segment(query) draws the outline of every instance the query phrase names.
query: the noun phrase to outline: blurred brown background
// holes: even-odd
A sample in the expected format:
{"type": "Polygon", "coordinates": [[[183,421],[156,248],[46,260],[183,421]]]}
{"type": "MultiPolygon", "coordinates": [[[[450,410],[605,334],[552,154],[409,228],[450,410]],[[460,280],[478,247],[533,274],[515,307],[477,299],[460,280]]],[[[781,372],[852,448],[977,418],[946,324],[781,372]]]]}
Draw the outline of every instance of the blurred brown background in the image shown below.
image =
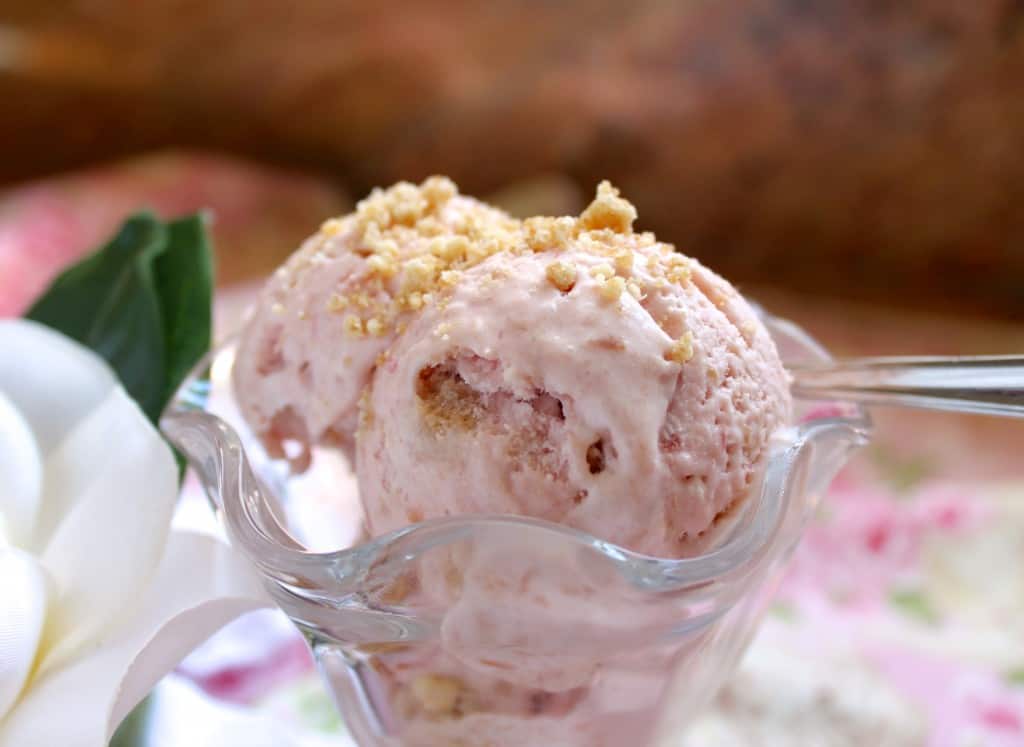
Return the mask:
{"type": "MultiPolygon", "coordinates": [[[[569,208],[601,178],[612,178],[638,206],[642,224],[746,286],[771,285],[815,295],[1018,319],[1024,311],[1024,0],[738,0],[515,2],[510,0],[370,3],[341,0],[152,0],[1,0],[0,5],[0,182],[9,185],[172,145],[221,152],[300,173],[338,196],[325,202],[340,207],[375,185],[437,172],[451,174],[467,192],[569,208]]],[[[263,273],[315,222],[282,236],[246,268],[263,273]]]]}

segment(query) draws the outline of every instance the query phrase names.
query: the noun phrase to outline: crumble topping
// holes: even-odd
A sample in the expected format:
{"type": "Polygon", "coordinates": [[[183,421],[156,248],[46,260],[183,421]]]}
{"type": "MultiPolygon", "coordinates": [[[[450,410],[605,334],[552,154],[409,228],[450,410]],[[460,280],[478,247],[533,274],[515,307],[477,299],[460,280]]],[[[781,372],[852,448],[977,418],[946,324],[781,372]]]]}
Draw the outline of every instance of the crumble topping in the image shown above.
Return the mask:
{"type": "Polygon", "coordinates": [[[550,283],[561,292],[566,293],[572,290],[576,282],[577,276],[577,271],[574,266],[560,262],[553,262],[546,267],[546,276],[550,283]]]}
{"type": "Polygon", "coordinates": [[[634,255],[631,251],[625,250],[617,253],[614,258],[614,264],[616,273],[622,276],[627,277],[631,275],[633,267],[634,255]]]}
{"type": "Polygon", "coordinates": [[[619,300],[626,288],[626,284],[623,278],[615,276],[607,279],[599,286],[602,298],[610,302],[614,302],[619,300]]]}
{"type": "MultiPolygon", "coordinates": [[[[345,314],[343,328],[350,337],[381,336],[404,329],[406,316],[435,303],[443,307],[452,288],[458,284],[464,272],[497,253],[517,254],[546,251],[557,256],[544,271],[549,283],[564,294],[576,287],[580,270],[571,263],[557,260],[558,253],[574,249],[605,259],[589,271],[600,299],[615,304],[625,296],[641,302],[651,290],[691,283],[690,261],[649,232],[633,233],[637,210],[607,181],[602,181],[591,204],[577,217],[536,217],[519,221],[485,205],[459,195],[456,185],[449,178],[434,176],[417,185],[403,181],[387,189],[376,189],[358,205],[354,215],[324,221],[314,246],[296,261],[293,272],[331,257],[346,246],[366,263],[363,274],[330,296],[325,303],[328,312],[345,314]]],[[[509,273],[496,267],[484,282],[496,282],[509,273]]],[[[673,357],[683,355],[684,345],[673,357]]]]}
{"type": "Polygon", "coordinates": [[[693,336],[691,332],[686,332],[679,338],[672,345],[665,354],[665,359],[669,361],[682,364],[687,362],[692,358],[694,353],[693,346],[693,336]]]}
{"type": "Polygon", "coordinates": [[[637,212],[634,206],[619,195],[619,191],[611,185],[609,181],[605,180],[600,183],[595,200],[584,210],[580,217],[580,224],[584,230],[609,229],[617,233],[632,233],[632,223],[637,219],[637,212]]]}
{"type": "Polygon", "coordinates": [[[363,324],[362,320],[358,316],[352,315],[347,315],[344,321],[344,328],[347,335],[353,337],[362,337],[364,333],[363,324]]]}
{"type": "Polygon", "coordinates": [[[561,217],[535,217],[526,219],[523,223],[524,238],[528,247],[535,252],[564,249],[570,240],[579,234],[579,225],[577,219],[567,216],[561,217]]]}

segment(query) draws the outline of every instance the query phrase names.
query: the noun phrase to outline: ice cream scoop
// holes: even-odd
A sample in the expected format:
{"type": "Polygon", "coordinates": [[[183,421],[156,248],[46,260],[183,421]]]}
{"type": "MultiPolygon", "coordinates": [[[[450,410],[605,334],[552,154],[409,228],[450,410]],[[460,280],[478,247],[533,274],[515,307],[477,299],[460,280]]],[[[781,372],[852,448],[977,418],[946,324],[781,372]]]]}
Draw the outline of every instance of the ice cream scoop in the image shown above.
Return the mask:
{"type": "Polygon", "coordinates": [[[359,399],[370,381],[378,359],[389,347],[410,318],[433,301],[429,288],[441,281],[441,267],[459,263],[469,265],[482,259],[485,252],[495,251],[505,235],[518,230],[519,224],[500,211],[459,194],[450,180],[434,177],[417,186],[405,183],[372,193],[352,214],[325,222],[269,280],[242,335],[234,376],[244,417],[272,453],[283,453],[283,442],[294,441],[301,449],[292,456],[299,469],[308,457],[304,447],[314,443],[333,443],[351,456],[359,399]]]}
{"type": "Polygon", "coordinates": [[[429,518],[466,513],[522,514],[566,524],[637,551],[665,557],[690,555],[717,521],[741,502],[756,478],[771,434],[789,421],[788,380],[771,340],[753,311],[726,281],[647,234],[632,233],[632,207],[606,185],[581,219],[539,219],[525,222],[523,242],[462,272],[457,283],[414,318],[390,348],[369,385],[356,449],[360,489],[371,533],[377,534],[429,518]]]}

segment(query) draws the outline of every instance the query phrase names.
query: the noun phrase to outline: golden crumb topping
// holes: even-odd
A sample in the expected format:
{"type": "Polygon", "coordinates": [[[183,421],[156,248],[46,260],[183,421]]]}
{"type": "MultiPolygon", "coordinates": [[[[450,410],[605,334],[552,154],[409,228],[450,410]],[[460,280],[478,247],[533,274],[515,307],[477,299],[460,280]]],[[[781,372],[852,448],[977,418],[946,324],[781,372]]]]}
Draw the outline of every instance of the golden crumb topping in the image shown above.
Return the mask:
{"type": "Polygon", "coordinates": [[[665,353],[665,359],[669,361],[682,364],[687,362],[692,358],[694,353],[693,346],[693,337],[691,332],[686,332],[679,338],[674,343],[665,353]]]}
{"type": "Polygon", "coordinates": [[[689,260],[684,256],[677,254],[673,254],[667,258],[667,269],[666,276],[669,281],[676,284],[684,284],[690,280],[691,274],[691,269],[689,260]]]}
{"type": "Polygon", "coordinates": [[[579,234],[578,220],[569,216],[557,217],[540,217],[527,218],[523,223],[523,232],[525,241],[528,247],[535,252],[561,250],[566,249],[570,241],[579,234]]]}
{"type": "Polygon", "coordinates": [[[344,327],[346,334],[352,337],[362,337],[364,333],[363,324],[362,320],[358,316],[352,315],[347,315],[344,321],[344,327]]]}
{"type": "Polygon", "coordinates": [[[603,299],[610,302],[614,302],[619,300],[626,289],[626,283],[623,278],[615,276],[605,280],[600,286],[600,292],[603,299]]]}
{"type": "Polygon", "coordinates": [[[598,185],[597,195],[593,202],[584,210],[579,219],[583,230],[609,229],[616,233],[632,233],[632,223],[637,219],[637,212],[634,206],[628,201],[621,197],[618,190],[606,180],[598,185]]]}
{"type": "MultiPolygon", "coordinates": [[[[403,315],[414,314],[435,302],[444,306],[452,289],[457,286],[466,271],[498,253],[516,254],[543,252],[555,255],[544,271],[549,283],[564,294],[576,287],[580,269],[556,256],[565,251],[580,251],[602,258],[588,273],[597,281],[593,286],[604,301],[617,302],[624,297],[642,301],[650,290],[690,282],[690,262],[669,244],[659,243],[651,232],[632,233],[638,211],[606,180],[598,186],[595,197],[579,217],[536,217],[519,221],[481,203],[459,196],[456,185],[446,177],[434,176],[417,185],[403,181],[387,189],[377,189],[359,203],[353,216],[325,220],[310,252],[297,259],[292,271],[312,266],[349,251],[365,263],[362,274],[329,296],[324,304],[328,312],[345,314],[343,327],[352,337],[381,336],[404,327],[403,315]]],[[[497,267],[485,279],[489,284],[508,276],[497,267]]]]}
{"type": "Polygon", "coordinates": [[[634,257],[634,252],[628,250],[624,250],[618,252],[614,257],[614,264],[616,273],[624,277],[630,276],[632,272],[634,257]]]}
{"type": "Polygon", "coordinates": [[[577,271],[574,266],[561,262],[553,262],[546,267],[546,276],[549,282],[556,288],[563,293],[567,293],[572,290],[576,282],[577,276],[577,271]]]}

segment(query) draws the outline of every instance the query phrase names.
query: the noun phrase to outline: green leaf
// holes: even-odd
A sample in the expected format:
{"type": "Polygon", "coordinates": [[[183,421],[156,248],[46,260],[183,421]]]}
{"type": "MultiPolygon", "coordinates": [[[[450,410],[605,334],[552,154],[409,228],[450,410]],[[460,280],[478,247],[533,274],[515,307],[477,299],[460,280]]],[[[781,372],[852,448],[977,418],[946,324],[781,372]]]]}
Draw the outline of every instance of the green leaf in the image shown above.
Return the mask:
{"type": "Polygon", "coordinates": [[[1024,668],[1016,668],[1018,669],[1013,669],[1005,673],[1005,681],[1012,686],[1020,686],[1024,687],[1024,668]]]}
{"type": "Polygon", "coordinates": [[[163,400],[167,402],[196,363],[209,349],[211,344],[213,285],[214,275],[211,252],[201,215],[193,215],[168,224],[168,245],[166,251],[155,260],[156,283],[162,311],[166,386],[163,400]]]}
{"type": "Polygon", "coordinates": [[[126,389],[152,420],[158,415],[166,389],[165,358],[159,299],[154,282],[152,267],[155,260],[167,247],[167,229],[150,214],[140,214],[130,218],[110,243],[57,277],[45,293],[29,310],[27,317],[58,330],[93,350],[107,360],[119,376],[126,389]]]}
{"type": "Polygon", "coordinates": [[[90,348],[107,360],[129,393],[154,423],[186,374],[210,346],[213,284],[211,252],[200,216],[190,216],[165,225],[151,214],[141,213],[129,218],[108,244],[60,274],[25,316],[60,331],[90,348]]]}

